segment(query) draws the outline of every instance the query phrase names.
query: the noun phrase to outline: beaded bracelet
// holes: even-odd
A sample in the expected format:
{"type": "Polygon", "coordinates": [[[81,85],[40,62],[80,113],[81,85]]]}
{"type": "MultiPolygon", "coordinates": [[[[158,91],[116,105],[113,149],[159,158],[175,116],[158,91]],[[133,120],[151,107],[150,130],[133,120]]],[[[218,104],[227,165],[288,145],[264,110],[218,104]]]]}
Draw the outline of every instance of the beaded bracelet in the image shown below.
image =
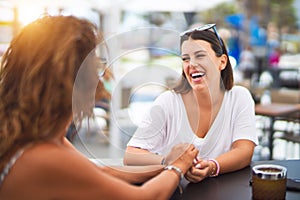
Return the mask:
{"type": "MultiPolygon", "coordinates": [[[[209,177],[215,177],[219,175],[220,167],[220,166],[217,160],[213,159],[209,159],[209,161],[211,161],[215,164],[217,169],[216,168],[216,173],[214,174],[210,174],[209,177]]],[[[214,172],[214,167],[213,170],[214,172]]]]}

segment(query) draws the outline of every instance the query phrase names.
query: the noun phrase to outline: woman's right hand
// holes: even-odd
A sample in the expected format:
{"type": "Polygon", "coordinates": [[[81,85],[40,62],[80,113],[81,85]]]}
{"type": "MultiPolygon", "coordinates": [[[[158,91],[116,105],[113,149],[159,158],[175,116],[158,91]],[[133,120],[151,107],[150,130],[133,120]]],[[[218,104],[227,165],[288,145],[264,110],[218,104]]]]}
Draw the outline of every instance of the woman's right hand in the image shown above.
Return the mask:
{"type": "Polygon", "coordinates": [[[189,144],[185,143],[183,144],[179,144],[175,145],[172,149],[168,154],[165,159],[165,163],[168,165],[174,165],[180,168],[184,174],[187,172],[190,167],[192,167],[194,159],[197,157],[199,151],[198,150],[193,144],[189,144]]]}

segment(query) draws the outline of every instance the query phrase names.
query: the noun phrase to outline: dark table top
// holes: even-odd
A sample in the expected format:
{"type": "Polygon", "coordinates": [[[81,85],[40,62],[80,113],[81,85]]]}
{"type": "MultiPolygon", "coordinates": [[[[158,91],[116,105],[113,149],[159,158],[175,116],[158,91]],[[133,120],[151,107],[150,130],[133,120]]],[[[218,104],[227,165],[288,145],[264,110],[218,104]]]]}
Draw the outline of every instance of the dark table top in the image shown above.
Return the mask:
{"type": "MultiPolygon", "coordinates": [[[[179,194],[179,189],[176,190],[171,199],[174,200],[224,200],[248,200],[252,199],[252,189],[249,183],[251,176],[251,166],[258,164],[279,164],[288,168],[287,174],[288,178],[296,178],[300,179],[300,160],[281,160],[279,161],[263,161],[253,162],[250,166],[238,171],[221,175],[217,177],[212,178],[208,178],[198,183],[190,183],[184,179],[181,181],[181,185],[183,188],[183,194],[179,194]]],[[[292,191],[287,190],[286,196],[286,200],[300,200],[300,192],[292,191]]]]}

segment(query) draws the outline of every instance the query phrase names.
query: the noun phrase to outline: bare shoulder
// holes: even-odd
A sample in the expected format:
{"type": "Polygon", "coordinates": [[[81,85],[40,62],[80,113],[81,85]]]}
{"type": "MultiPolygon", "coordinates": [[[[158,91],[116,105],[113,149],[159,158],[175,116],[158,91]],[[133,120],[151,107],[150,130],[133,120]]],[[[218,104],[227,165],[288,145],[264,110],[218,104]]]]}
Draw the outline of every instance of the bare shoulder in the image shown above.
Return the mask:
{"type": "Polygon", "coordinates": [[[50,144],[41,144],[27,149],[14,165],[6,179],[3,187],[4,191],[15,191],[15,188],[19,188],[19,192],[12,195],[10,199],[20,199],[22,193],[22,199],[28,199],[33,198],[42,199],[46,197],[56,198],[85,199],[91,199],[96,196],[105,195],[105,191],[109,191],[108,187],[112,187],[121,181],[117,180],[110,176],[104,173],[101,169],[91,162],[79,152],[72,148],[50,144]]]}

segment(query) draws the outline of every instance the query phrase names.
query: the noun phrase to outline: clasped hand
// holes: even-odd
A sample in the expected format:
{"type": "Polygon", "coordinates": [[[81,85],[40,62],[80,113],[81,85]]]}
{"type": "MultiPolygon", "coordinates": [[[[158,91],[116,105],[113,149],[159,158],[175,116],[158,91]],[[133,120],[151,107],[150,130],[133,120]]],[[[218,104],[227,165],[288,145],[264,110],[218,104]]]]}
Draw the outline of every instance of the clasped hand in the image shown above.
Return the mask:
{"type": "MultiPolygon", "coordinates": [[[[210,164],[208,160],[198,158],[195,154],[193,154],[194,156],[192,162],[189,163],[189,167],[187,170],[183,170],[184,173],[185,171],[185,178],[189,181],[195,183],[199,182],[206,178],[209,174],[210,170],[210,164]]],[[[192,147],[192,149],[194,149],[193,145],[189,144],[176,144],[172,149],[166,157],[165,160],[165,164],[171,164],[175,162],[177,161],[175,160],[183,160],[184,156],[185,157],[185,162],[186,162],[190,159],[186,159],[187,157],[185,156],[184,155],[188,149],[192,147]]],[[[187,165],[187,164],[188,163],[184,164],[187,165]]]]}
{"type": "Polygon", "coordinates": [[[187,172],[186,171],[185,178],[189,181],[195,183],[199,182],[206,178],[209,175],[210,171],[210,163],[209,161],[204,159],[196,158],[193,163],[192,168],[191,166],[187,172]]]}
{"type": "Polygon", "coordinates": [[[165,164],[168,165],[175,165],[181,169],[184,174],[186,174],[189,169],[194,166],[193,160],[195,160],[199,152],[197,148],[192,144],[182,143],[184,144],[179,144],[175,145],[169,153],[165,158],[165,164]]]}

